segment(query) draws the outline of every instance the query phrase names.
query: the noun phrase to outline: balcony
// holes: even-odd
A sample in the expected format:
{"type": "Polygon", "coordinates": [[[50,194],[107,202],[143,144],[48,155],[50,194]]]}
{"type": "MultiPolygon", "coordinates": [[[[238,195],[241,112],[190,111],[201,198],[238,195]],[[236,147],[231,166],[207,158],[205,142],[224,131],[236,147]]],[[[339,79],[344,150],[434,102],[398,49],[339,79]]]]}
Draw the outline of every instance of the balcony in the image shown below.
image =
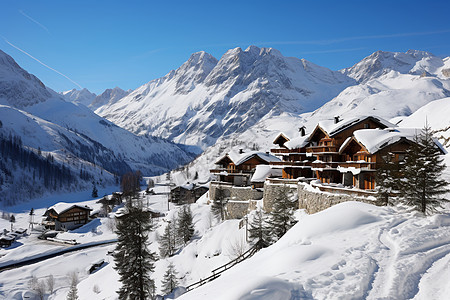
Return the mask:
{"type": "Polygon", "coordinates": [[[273,166],[293,167],[303,167],[307,166],[309,167],[311,166],[311,162],[309,161],[279,161],[277,162],[270,162],[270,165],[273,166]]]}
{"type": "Polygon", "coordinates": [[[254,172],[254,168],[253,170],[241,170],[221,168],[218,168],[214,169],[210,169],[210,173],[215,174],[226,173],[226,175],[238,175],[247,174],[251,174],[254,172]]]}
{"type": "Polygon", "coordinates": [[[309,153],[338,153],[338,149],[337,146],[311,146],[306,148],[306,152],[309,153]]]}
{"type": "Polygon", "coordinates": [[[377,169],[376,168],[376,164],[375,162],[357,161],[348,161],[346,162],[340,162],[339,165],[340,167],[345,168],[366,169],[373,170],[377,169]]]}
{"type": "Polygon", "coordinates": [[[270,149],[270,152],[275,155],[278,154],[304,154],[304,150],[303,152],[298,149],[290,149],[281,148],[277,149],[270,149]]]}

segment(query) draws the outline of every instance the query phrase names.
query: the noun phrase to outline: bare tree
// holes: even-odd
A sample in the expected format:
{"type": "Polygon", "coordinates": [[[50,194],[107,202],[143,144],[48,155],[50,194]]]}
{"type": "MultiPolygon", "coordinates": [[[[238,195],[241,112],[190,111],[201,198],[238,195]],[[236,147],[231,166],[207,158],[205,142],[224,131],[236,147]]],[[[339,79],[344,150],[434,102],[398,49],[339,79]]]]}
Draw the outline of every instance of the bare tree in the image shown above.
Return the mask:
{"type": "Polygon", "coordinates": [[[54,290],[55,281],[53,275],[49,275],[47,278],[46,282],[47,286],[47,288],[50,294],[52,294],[54,290]]]}
{"type": "Polygon", "coordinates": [[[247,244],[244,238],[240,237],[238,237],[233,240],[230,240],[228,246],[228,253],[231,259],[235,259],[239,257],[244,254],[247,249],[247,244]]]}

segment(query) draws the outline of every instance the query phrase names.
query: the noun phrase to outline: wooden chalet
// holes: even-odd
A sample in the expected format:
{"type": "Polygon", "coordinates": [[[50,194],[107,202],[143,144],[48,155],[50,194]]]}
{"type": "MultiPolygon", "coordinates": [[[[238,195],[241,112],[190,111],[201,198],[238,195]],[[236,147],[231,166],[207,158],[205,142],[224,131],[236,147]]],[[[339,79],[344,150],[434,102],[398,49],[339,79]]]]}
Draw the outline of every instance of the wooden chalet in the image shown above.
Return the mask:
{"type": "Polygon", "coordinates": [[[171,202],[172,202],[178,205],[195,203],[194,202],[197,200],[205,193],[210,189],[206,186],[198,185],[191,183],[193,184],[187,184],[182,186],[178,186],[171,189],[170,196],[171,202]]]}
{"type": "Polygon", "coordinates": [[[421,130],[399,128],[383,119],[372,116],[367,116],[345,120],[334,119],[320,122],[309,135],[303,135],[291,140],[285,134],[281,134],[272,142],[279,147],[271,150],[272,154],[282,157],[281,162],[272,162],[271,167],[276,168],[282,168],[282,179],[297,179],[301,177],[318,179],[324,184],[340,184],[344,186],[357,188],[365,190],[373,190],[375,186],[376,171],[382,161],[383,157],[388,153],[394,153],[394,161],[403,161],[406,151],[412,145],[415,135],[421,130]]]}
{"type": "Polygon", "coordinates": [[[316,178],[321,180],[322,183],[342,183],[342,175],[337,167],[350,167],[354,159],[347,161],[346,155],[341,155],[340,150],[343,143],[352,136],[354,132],[363,129],[382,129],[395,126],[394,125],[380,118],[370,116],[353,118],[346,120],[341,120],[337,117],[333,120],[321,121],[316,127],[310,135],[308,141],[308,145],[306,149],[307,153],[316,159],[312,164],[312,170],[316,178]]]}
{"type": "Polygon", "coordinates": [[[255,151],[245,152],[242,150],[229,152],[216,161],[217,168],[209,170],[211,173],[216,176],[218,181],[230,183],[236,186],[249,186],[251,183],[251,178],[255,170],[257,165],[268,165],[269,163],[279,161],[278,158],[268,153],[255,151]]]}
{"type": "Polygon", "coordinates": [[[308,178],[314,177],[309,163],[314,159],[312,157],[307,155],[306,148],[309,136],[305,135],[304,128],[303,126],[300,130],[300,135],[292,140],[282,133],[279,134],[273,143],[279,146],[270,150],[272,154],[280,158],[280,161],[271,162],[270,165],[273,169],[278,169],[282,170],[282,178],[289,179],[295,179],[301,177],[308,178]]]}
{"type": "Polygon", "coordinates": [[[92,209],[89,207],[76,204],[64,203],[59,203],[49,208],[48,208],[44,215],[45,217],[43,224],[46,228],[54,230],[71,230],[79,227],[89,222],[89,214],[92,209]]]}

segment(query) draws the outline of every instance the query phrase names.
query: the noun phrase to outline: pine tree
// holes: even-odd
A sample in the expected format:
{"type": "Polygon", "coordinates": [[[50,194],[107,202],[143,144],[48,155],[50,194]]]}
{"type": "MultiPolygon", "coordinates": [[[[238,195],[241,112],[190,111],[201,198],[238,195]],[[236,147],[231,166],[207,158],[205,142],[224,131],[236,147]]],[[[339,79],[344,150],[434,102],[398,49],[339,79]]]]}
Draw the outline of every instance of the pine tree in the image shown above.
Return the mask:
{"type": "Polygon", "coordinates": [[[194,227],[192,213],[191,209],[189,205],[183,205],[179,211],[178,213],[177,230],[177,236],[179,237],[180,243],[182,243],[185,245],[190,241],[194,234],[194,227]]]}
{"type": "Polygon", "coordinates": [[[266,217],[264,213],[261,209],[257,209],[252,220],[249,224],[249,228],[248,230],[249,234],[249,238],[252,244],[260,243],[260,247],[266,247],[270,245],[270,239],[271,241],[270,233],[270,229],[267,224],[265,219],[266,217]]]}
{"type": "Polygon", "coordinates": [[[92,191],[91,195],[93,198],[97,198],[98,196],[98,189],[97,189],[95,181],[92,181],[93,188],[92,191]]]}
{"type": "Polygon", "coordinates": [[[270,226],[272,240],[276,241],[284,235],[290,228],[294,226],[296,222],[293,215],[295,207],[296,201],[291,201],[288,188],[285,184],[283,187],[279,189],[275,198],[274,202],[270,216],[267,222],[270,226]]]}
{"type": "Polygon", "coordinates": [[[435,143],[432,136],[431,128],[426,124],[419,134],[415,138],[414,143],[411,148],[407,150],[404,173],[403,188],[403,196],[406,203],[413,206],[418,210],[425,214],[431,214],[437,211],[437,209],[442,207],[442,204],[450,201],[439,196],[449,193],[448,184],[445,180],[441,179],[442,174],[446,167],[441,156],[442,153],[435,143]]]}
{"type": "Polygon", "coordinates": [[[395,161],[395,156],[391,151],[382,156],[382,160],[377,169],[376,182],[377,198],[382,205],[386,205],[392,204],[389,197],[400,190],[400,180],[402,172],[401,171],[401,162],[395,161]]]}
{"type": "Polygon", "coordinates": [[[118,240],[114,257],[116,264],[115,268],[118,272],[122,286],[118,291],[120,299],[129,299],[131,300],[138,299],[142,300],[147,299],[151,296],[151,286],[152,280],[149,275],[154,269],[154,261],[156,261],[156,257],[155,253],[148,250],[148,234],[152,229],[150,212],[143,210],[141,205],[127,207],[127,211],[118,218],[117,229],[118,240]]]}
{"type": "Polygon", "coordinates": [[[224,189],[219,186],[215,191],[215,196],[211,207],[211,211],[215,218],[220,220],[218,221],[223,221],[225,218],[225,203],[226,205],[224,189]]]}
{"type": "Polygon", "coordinates": [[[78,300],[78,291],[77,287],[78,281],[78,277],[77,273],[74,272],[69,275],[70,283],[71,281],[70,286],[69,292],[67,295],[66,299],[69,300],[78,300]]]}
{"type": "Polygon", "coordinates": [[[178,280],[176,276],[178,273],[175,269],[174,265],[171,263],[169,263],[168,267],[162,281],[162,292],[165,294],[169,294],[176,288],[178,284],[178,280]]]}
{"type": "Polygon", "coordinates": [[[171,256],[175,253],[176,249],[176,242],[177,238],[175,229],[176,223],[175,219],[172,219],[172,220],[168,222],[167,226],[165,227],[164,234],[158,238],[160,245],[159,249],[160,251],[160,256],[164,258],[170,256],[171,256]]]}

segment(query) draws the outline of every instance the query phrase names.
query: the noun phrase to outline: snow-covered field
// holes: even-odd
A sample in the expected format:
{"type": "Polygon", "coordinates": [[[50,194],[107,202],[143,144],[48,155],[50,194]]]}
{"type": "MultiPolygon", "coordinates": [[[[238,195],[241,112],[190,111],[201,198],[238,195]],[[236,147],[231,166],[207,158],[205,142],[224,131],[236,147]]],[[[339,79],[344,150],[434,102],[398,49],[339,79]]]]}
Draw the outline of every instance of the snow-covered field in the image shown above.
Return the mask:
{"type": "MultiPolygon", "coordinates": [[[[450,292],[450,213],[426,217],[405,207],[379,207],[356,202],[347,202],[313,215],[308,215],[299,209],[296,214],[299,221],[281,240],[225,272],[217,279],[183,295],[181,299],[418,299],[447,299],[450,292]]],[[[117,299],[116,291],[120,285],[119,278],[114,268],[113,258],[106,253],[114,249],[114,245],[107,245],[70,253],[16,269],[0,272],[0,299],[21,299],[31,295],[28,284],[32,276],[44,281],[51,273],[55,279],[55,291],[47,299],[65,299],[69,286],[68,273],[75,272],[79,275],[78,294],[81,299],[117,299]],[[91,264],[101,259],[106,261],[102,268],[91,274],[87,271],[91,264]]],[[[158,260],[153,276],[159,293],[162,279],[169,262],[174,262],[181,286],[186,286],[210,275],[212,270],[232,260],[236,255],[236,244],[248,250],[249,246],[245,241],[245,226],[239,229],[239,220],[229,220],[219,224],[211,217],[207,194],[191,206],[194,218],[196,233],[192,241],[171,258],[158,260]]],[[[30,256],[70,247],[36,239],[36,233],[22,238],[11,248],[0,250],[0,264],[30,256]]],[[[110,226],[111,219],[99,218],[79,229],[57,236],[66,239],[75,239],[82,244],[114,239],[110,226]]],[[[177,207],[171,205],[167,212],[167,186],[158,186],[154,189],[158,194],[144,199],[151,209],[165,213],[156,223],[156,230],[150,236],[150,250],[158,252],[157,233],[162,234],[166,224],[177,212],[177,207]]],[[[17,213],[16,227],[28,227],[28,213],[17,213]]],[[[94,199],[83,203],[99,209],[94,199]]],[[[9,223],[1,219],[0,227],[9,228],[9,223]]],[[[35,211],[42,214],[43,208],[35,211]]]]}

